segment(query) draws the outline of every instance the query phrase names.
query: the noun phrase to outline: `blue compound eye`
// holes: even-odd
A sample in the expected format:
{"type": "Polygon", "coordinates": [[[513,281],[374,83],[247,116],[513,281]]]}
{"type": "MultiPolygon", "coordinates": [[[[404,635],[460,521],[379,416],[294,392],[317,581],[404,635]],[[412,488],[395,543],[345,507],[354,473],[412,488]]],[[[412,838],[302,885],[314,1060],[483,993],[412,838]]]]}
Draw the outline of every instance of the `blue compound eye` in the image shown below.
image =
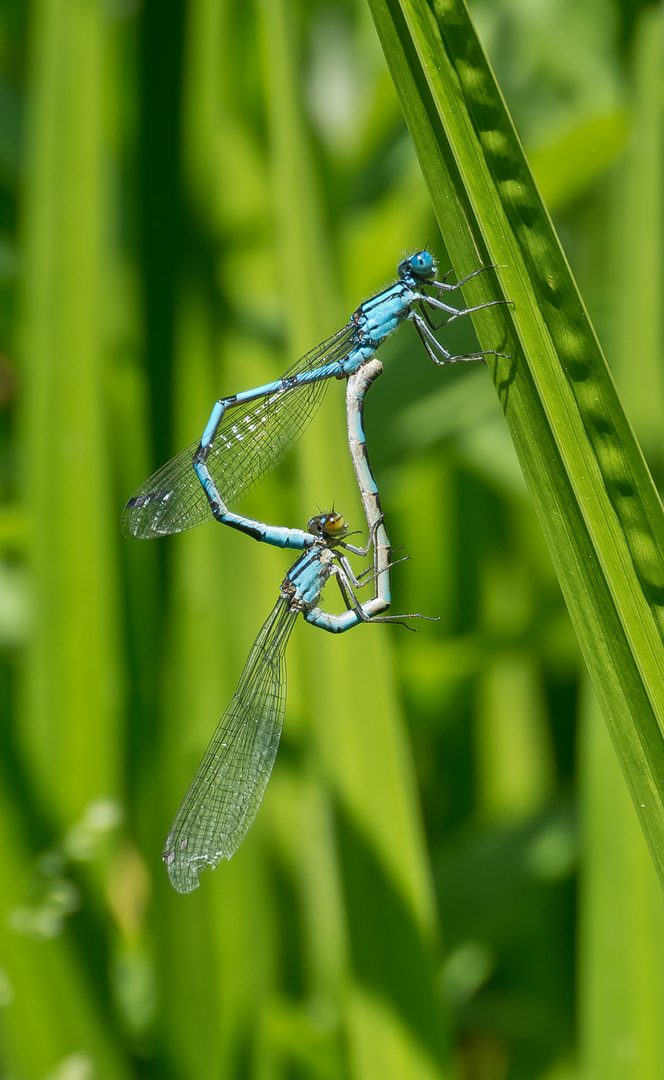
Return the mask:
{"type": "Polygon", "coordinates": [[[427,251],[421,251],[411,257],[410,261],[413,271],[420,276],[428,276],[434,269],[434,257],[427,251]]]}
{"type": "Polygon", "coordinates": [[[427,251],[423,250],[411,256],[402,262],[398,268],[398,272],[400,280],[417,279],[422,279],[427,278],[433,274],[435,270],[435,261],[433,255],[427,251]]]}

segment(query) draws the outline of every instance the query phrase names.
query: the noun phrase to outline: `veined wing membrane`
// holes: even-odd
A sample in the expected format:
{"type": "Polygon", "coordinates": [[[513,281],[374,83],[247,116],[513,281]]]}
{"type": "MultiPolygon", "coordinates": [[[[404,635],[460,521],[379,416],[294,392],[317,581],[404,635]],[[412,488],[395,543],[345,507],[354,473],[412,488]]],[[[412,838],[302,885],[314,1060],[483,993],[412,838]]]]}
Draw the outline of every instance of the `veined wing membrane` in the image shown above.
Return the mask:
{"type": "MultiPolygon", "coordinates": [[[[329,378],[297,384],[297,377],[342,360],[351,350],[354,327],[350,324],[298,360],[279,381],[286,385],[270,395],[236,406],[228,407],[219,425],[207,459],[208,468],[226,505],[238,504],[283,459],[309,424],[325,393],[329,378]]],[[[125,537],[148,538],[184,531],[204,523],[212,517],[208,500],[193,468],[193,457],[199,444],[194,442],[161,468],[136,491],[125,507],[122,518],[122,529],[125,537]]]]}
{"type": "Polygon", "coordinates": [[[276,758],[285,715],[285,649],[298,614],[298,610],[290,610],[288,598],[281,596],[255,640],[233,697],[220,721],[170,829],[162,855],[173,887],[183,894],[198,888],[200,873],[207,868],[214,869],[223,858],[230,858],[242,842],[258,811],[276,758]]]}

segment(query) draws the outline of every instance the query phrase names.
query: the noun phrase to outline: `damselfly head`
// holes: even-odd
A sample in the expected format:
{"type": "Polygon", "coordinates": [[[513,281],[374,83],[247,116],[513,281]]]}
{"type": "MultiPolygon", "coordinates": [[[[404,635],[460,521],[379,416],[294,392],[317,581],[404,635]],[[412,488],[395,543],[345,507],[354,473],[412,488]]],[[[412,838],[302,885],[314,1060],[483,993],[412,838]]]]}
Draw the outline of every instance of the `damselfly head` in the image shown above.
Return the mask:
{"type": "Polygon", "coordinates": [[[348,526],[343,516],[334,510],[314,517],[308,522],[307,531],[315,535],[331,539],[341,539],[347,534],[348,526]]]}
{"type": "Polygon", "coordinates": [[[434,256],[429,252],[424,250],[414,254],[401,262],[398,267],[398,274],[400,279],[406,281],[413,280],[422,281],[431,278],[435,273],[436,268],[434,256]]]}

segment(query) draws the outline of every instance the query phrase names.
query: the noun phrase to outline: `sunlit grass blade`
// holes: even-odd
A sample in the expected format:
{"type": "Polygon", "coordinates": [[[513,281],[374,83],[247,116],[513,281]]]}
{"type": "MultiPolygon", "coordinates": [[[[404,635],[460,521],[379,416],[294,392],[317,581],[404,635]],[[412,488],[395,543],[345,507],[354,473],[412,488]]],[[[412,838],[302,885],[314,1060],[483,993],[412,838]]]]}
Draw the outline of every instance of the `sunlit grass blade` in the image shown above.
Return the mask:
{"type": "MultiPolygon", "coordinates": [[[[305,894],[311,970],[320,992],[331,993],[343,1010],[345,1038],[359,1075],[402,1076],[407,1062],[409,1076],[423,1080],[440,1077],[443,1042],[434,983],[436,934],[433,895],[413,789],[410,756],[394,699],[386,637],[378,627],[363,627],[336,639],[304,631],[293,642],[305,659],[307,731],[311,770],[322,769],[337,805],[341,874],[332,860],[335,855],[308,830],[308,846],[294,840],[295,860],[307,859],[299,873],[311,879],[317,871],[344,891],[332,899],[340,905],[339,947],[332,963],[321,945],[325,935],[323,917],[331,906],[309,888],[305,894]],[[312,712],[311,701],[330,704],[312,712]]],[[[286,2],[262,4],[272,157],[279,256],[288,315],[288,335],[296,354],[321,336],[324,318],[337,318],[333,266],[310,140],[301,104],[292,10],[286,2]]],[[[342,395],[330,395],[325,432],[338,432],[338,438],[305,444],[300,454],[302,485],[311,508],[332,488],[335,499],[349,501],[348,516],[358,502],[347,459],[342,395]]]]}
{"type": "MultiPolygon", "coordinates": [[[[582,1072],[589,1077],[609,1076],[623,1060],[626,1076],[655,1078],[664,1074],[664,1041],[659,1020],[664,1010],[664,912],[659,885],[622,779],[594,696],[588,686],[582,713],[579,772],[582,854],[580,871],[579,970],[579,1035],[582,1072]],[[629,1063],[624,1051],[629,1046],[629,1063]]],[[[610,331],[606,349],[637,434],[652,465],[661,476],[662,356],[662,239],[661,190],[663,185],[661,70],[664,22],[662,9],[649,8],[640,13],[627,66],[629,136],[622,157],[606,185],[609,220],[593,217],[579,253],[593,295],[610,331]],[[615,299],[607,311],[601,303],[602,289],[615,299]]]]}
{"type": "MultiPolygon", "coordinates": [[[[125,1069],[114,1049],[114,1025],[101,1001],[107,986],[87,948],[74,953],[66,928],[53,919],[43,942],[26,938],[11,920],[14,907],[30,901],[30,886],[40,893],[30,874],[20,871],[27,854],[18,837],[37,816],[46,825],[37,844],[44,845],[81,817],[90,801],[119,794],[123,737],[117,603],[118,590],[103,395],[103,372],[112,307],[107,298],[109,250],[105,172],[110,155],[105,113],[110,91],[102,12],[94,6],[36,4],[30,14],[30,92],[26,136],[21,343],[22,362],[20,486],[28,527],[28,556],[32,594],[30,637],[22,665],[21,692],[12,721],[21,768],[12,788],[24,796],[19,808],[6,799],[0,807],[3,859],[0,899],[3,962],[16,993],[11,1016],[13,1055],[5,1067],[25,1077],[51,1074],[78,1053],[81,1067],[105,1078],[125,1069]]],[[[95,923],[102,888],[80,890],[92,937],[106,920],[95,923]]],[[[81,869],[80,878],[100,885],[97,868],[81,869]]],[[[57,890],[52,871],[42,870],[45,892],[57,890]]]]}
{"type": "MultiPolygon", "coordinates": [[[[662,417],[664,413],[664,319],[661,299],[664,283],[662,188],[664,181],[664,135],[662,129],[661,71],[664,48],[664,27],[661,8],[646,9],[641,15],[632,49],[631,128],[620,170],[614,175],[608,212],[611,218],[608,234],[612,247],[608,286],[614,300],[609,309],[609,327],[612,332],[607,352],[626,409],[651,468],[660,482],[664,458],[664,441],[662,437],[662,417]]],[[[600,245],[606,231],[595,246],[595,252],[603,250],[600,245]]]]}
{"type": "Polygon", "coordinates": [[[625,1076],[653,1078],[661,1075],[664,1056],[664,1043],[660,1021],[664,978],[664,916],[659,885],[609,741],[594,694],[588,686],[583,709],[580,746],[581,814],[581,836],[584,855],[580,896],[579,954],[580,970],[580,1046],[582,1074],[591,1077],[610,1076],[630,1047],[625,1076]]]}
{"type": "Polygon", "coordinates": [[[498,295],[513,302],[509,308],[492,308],[477,315],[476,326],[481,346],[512,354],[514,359],[495,358],[489,364],[526,480],[590,672],[660,877],[664,881],[664,741],[664,644],[664,515],[640,450],[624,414],[596,338],[488,64],[463,4],[454,0],[429,5],[422,0],[371,0],[372,10],[450,256],[459,275],[482,263],[499,264],[491,281],[483,274],[466,294],[474,301],[498,295]]]}
{"type": "Polygon", "coordinates": [[[53,809],[63,825],[79,816],[90,799],[118,791],[120,742],[118,721],[121,683],[118,667],[117,585],[114,547],[110,525],[113,518],[103,411],[103,364],[108,343],[108,300],[105,308],[105,170],[108,150],[103,119],[105,99],[103,33],[99,14],[90,9],[79,21],[43,7],[34,24],[34,84],[30,116],[29,172],[26,203],[23,347],[25,363],[23,488],[30,530],[29,544],[35,593],[35,617],[25,677],[25,747],[43,805],[53,809]]]}

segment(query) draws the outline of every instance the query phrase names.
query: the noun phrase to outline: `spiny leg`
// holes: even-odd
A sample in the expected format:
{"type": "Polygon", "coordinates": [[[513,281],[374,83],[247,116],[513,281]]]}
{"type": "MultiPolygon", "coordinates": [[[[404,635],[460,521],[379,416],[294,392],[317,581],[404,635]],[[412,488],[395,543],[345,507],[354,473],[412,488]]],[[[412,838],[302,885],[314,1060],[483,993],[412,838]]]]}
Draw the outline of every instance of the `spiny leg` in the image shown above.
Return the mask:
{"type": "Polygon", "coordinates": [[[468,315],[489,307],[512,303],[510,301],[501,299],[488,301],[468,308],[458,309],[444,303],[432,297],[422,296],[418,301],[421,314],[433,330],[438,330],[460,317],[468,315]],[[438,324],[434,323],[427,308],[427,304],[437,310],[443,311],[449,316],[438,324]]]}
{"type": "Polygon", "coordinates": [[[509,359],[509,354],[504,354],[496,350],[485,350],[474,353],[454,356],[441,344],[423,318],[413,312],[412,320],[427,352],[431,360],[438,365],[453,363],[481,360],[487,355],[495,355],[509,359]]]}
{"type": "Polygon", "coordinates": [[[432,281],[428,282],[431,288],[436,288],[439,292],[439,296],[444,291],[454,291],[456,290],[477,276],[489,270],[498,268],[498,264],[492,264],[478,268],[469,274],[456,282],[451,284],[447,282],[447,278],[454,272],[451,267],[444,275],[442,281],[432,281]]]}

